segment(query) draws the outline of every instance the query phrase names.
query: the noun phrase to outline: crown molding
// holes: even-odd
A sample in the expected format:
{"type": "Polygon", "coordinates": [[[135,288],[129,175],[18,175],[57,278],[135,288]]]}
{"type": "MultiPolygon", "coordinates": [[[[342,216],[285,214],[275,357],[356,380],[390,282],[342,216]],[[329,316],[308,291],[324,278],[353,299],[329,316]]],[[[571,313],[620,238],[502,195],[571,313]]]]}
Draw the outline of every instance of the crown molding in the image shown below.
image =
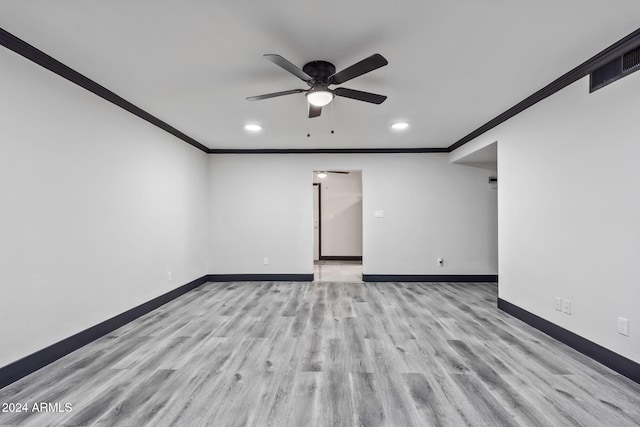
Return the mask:
{"type": "Polygon", "coordinates": [[[440,148],[354,148],[278,149],[220,149],[210,148],[149,113],[43,52],[1,28],[0,29],[0,44],[20,55],[139,117],[206,153],[213,154],[352,154],[375,153],[393,154],[400,153],[449,153],[462,146],[578,80],[588,75],[593,71],[616,57],[640,44],[640,28],[605,49],[507,110],[497,116],[449,146],[440,148]]]}
{"type": "Polygon", "coordinates": [[[209,149],[204,145],[168,124],[92,80],[29,44],[0,27],[0,44],[12,51],[37,64],[114,104],[169,133],[189,144],[205,152],[209,149]]]}
{"type": "Polygon", "coordinates": [[[410,153],[448,153],[449,149],[445,147],[440,148],[325,148],[303,149],[207,149],[208,154],[371,154],[410,153]]]}
{"type": "Polygon", "coordinates": [[[448,147],[448,150],[451,152],[513,117],[578,80],[588,75],[596,69],[612,60],[616,57],[629,50],[640,45],[640,29],[638,29],[605,49],[586,61],[571,70],[509,109],[497,116],[448,147]]]}

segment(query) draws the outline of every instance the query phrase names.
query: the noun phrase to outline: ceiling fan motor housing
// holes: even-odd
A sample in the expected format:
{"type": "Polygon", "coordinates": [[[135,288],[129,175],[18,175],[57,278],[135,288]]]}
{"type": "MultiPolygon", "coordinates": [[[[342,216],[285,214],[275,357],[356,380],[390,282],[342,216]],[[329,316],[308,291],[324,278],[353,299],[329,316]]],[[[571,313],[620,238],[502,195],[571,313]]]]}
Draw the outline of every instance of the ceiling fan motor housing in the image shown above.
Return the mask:
{"type": "Polygon", "coordinates": [[[313,78],[314,82],[319,83],[327,83],[330,76],[334,75],[336,71],[335,66],[331,63],[326,61],[322,61],[313,61],[308,63],[303,66],[303,71],[307,74],[313,78]]]}

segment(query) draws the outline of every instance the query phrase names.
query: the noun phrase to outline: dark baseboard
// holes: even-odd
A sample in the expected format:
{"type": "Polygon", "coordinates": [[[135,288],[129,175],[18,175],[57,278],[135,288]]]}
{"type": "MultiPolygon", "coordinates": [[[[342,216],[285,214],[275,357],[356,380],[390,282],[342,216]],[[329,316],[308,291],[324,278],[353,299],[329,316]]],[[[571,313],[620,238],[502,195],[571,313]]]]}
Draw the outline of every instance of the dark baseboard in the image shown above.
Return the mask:
{"type": "Polygon", "coordinates": [[[489,282],[498,282],[498,275],[379,275],[363,274],[363,281],[368,282],[466,282],[470,283],[489,282]]]}
{"type": "Polygon", "coordinates": [[[342,261],[362,261],[362,256],[320,256],[319,259],[321,260],[342,261]]]}
{"type": "Polygon", "coordinates": [[[250,281],[313,281],[313,274],[211,274],[206,276],[206,281],[211,282],[227,282],[250,281]]]}
{"type": "Polygon", "coordinates": [[[0,368],[0,389],[40,369],[74,351],[119,328],[207,282],[206,276],[202,277],[153,299],[107,320],[23,358],[10,364],[0,368]]]}
{"type": "Polygon", "coordinates": [[[502,299],[498,298],[498,308],[529,325],[539,330],[585,355],[636,382],[640,384],[640,364],[633,361],[572,332],[502,299]]]}

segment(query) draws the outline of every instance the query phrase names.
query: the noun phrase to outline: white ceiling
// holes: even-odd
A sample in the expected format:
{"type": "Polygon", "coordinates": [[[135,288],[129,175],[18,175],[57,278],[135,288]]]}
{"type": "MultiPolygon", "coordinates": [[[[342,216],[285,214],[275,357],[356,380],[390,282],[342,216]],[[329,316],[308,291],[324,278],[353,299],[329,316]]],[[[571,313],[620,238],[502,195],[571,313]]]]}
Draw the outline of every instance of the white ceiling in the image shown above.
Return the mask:
{"type": "Polygon", "coordinates": [[[571,0],[392,0],[273,0],[267,1],[205,0],[1,0],[0,5],[0,26],[211,148],[248,149],[277,148],[389,148],[446,147],[640,26],[640,2],[636,0],[597,1],[571,0]],[[307,86],[303,82],[261,57],[266,53],[278,53],[300,67],[311,60],[327,60],[342,69],[376,52],[388,58],[389,65],[345,83],[346,87],[388,95],[387,101],[380,106],[338,97],[318,119],[309,119],[303,93],[254,102],[245,101],[245,97],[307,86]],[[410,122],[410,128],[402,133],[388,127],[398,119],[410,122]],[[242,128],[247,123],[260,123],[264,130],[252,135],[242,128]]]}

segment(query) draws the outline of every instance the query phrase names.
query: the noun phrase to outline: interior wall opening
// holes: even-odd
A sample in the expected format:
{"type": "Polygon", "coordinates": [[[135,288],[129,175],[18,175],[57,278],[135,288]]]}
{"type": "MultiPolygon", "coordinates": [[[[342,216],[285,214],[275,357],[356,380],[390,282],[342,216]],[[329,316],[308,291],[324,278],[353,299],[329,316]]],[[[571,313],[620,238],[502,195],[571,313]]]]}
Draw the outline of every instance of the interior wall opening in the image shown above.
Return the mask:
{"type": "Polygon", "coordinates": [[[314,263],[314,281],[362,281],[362,172],[351,170],[315,170],[313,174],[313,191],[314,199],[313,203],[314,263]]]}

